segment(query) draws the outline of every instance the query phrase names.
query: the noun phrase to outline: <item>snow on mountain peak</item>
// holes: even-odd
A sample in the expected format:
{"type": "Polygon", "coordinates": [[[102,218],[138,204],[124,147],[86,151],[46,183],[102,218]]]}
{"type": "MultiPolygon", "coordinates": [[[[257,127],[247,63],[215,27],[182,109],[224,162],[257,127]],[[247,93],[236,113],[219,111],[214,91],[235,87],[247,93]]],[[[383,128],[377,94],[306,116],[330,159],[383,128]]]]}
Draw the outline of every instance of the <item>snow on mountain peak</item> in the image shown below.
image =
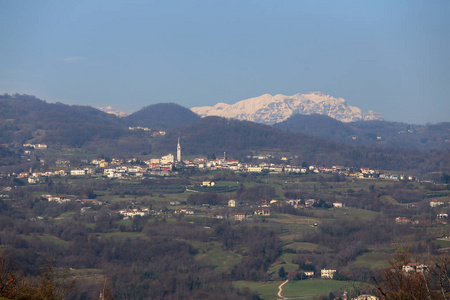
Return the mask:
{"type": "Polygon", "coordinates": [[[129,115],[129,113],[118,110],[113,108],[114,107],[108,106],[107,107],[103,107],[97,108],[97,109],[106,113],[115,115],[119,117],[125,117],[129,115]]]}
{"type": "Polygon", "coordinates": [[[285,120],[295,114],[302,114],[306,115],[315,114],[320,114],[329,116],[343,122],[350,122],[362,120],[383,120],[383,117],[378,113],[369,110],[368,113],[363,113],[360,108],[348,105],[344,98],[335,98],[320,92],[311,92],[307,94],[300,93],[290,96],[279,94],[273,96],[269,94],[265,94],[260,96],[240,101],[234,104],[219,103],[213,106],[196,107],[190,108],[193,112],[203,117],[208,116],[219,116],[262,123],[271,125],[285,120]]]}

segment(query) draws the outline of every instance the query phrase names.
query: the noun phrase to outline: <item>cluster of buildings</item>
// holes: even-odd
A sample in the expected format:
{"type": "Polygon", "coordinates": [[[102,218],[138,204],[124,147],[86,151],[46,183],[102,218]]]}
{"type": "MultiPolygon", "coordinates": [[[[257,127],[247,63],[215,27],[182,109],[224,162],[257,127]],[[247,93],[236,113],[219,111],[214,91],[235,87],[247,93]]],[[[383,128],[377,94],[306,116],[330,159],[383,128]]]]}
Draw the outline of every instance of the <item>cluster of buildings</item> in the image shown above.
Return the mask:
{"type": "Polygon", "coordinates": [[[136,216],[140,216],[143,217],[148,216],[150,212],[149,208],[135,208],[131,209],[123,209],[119,211],[119,213],[124,219],[133,218],[136,216]]]}
{"type": "MultiPolygon", "coordinates": [[[[131,127],[131,125],[128,129],[131,131],[140,131],[151,132],[152,130],[151,128],[139,126],[135,126],[131,127]]],[[[164,131],[155,131],[151,134],[154,136],[163,136],[167,133],[164,131]]]]}
{"type": "MultiPolygon", "coordinates": [[[[266,162],[252,163],[244,163],[234,159],[227,158],[225,152],[223,157],[219,157],[212,159],[203,158],[187,159],[182,159],[180,139],[178,137],[176,156],[171,153],[161,157],[143,161],[138,164],[136,163],[137,159],[129,159],[125,162],[121,159],[114,159],[107,161],[104,159],[95,159],[90,162],[85,161],[86,166],[67,170],[70,165],[70,161],[58,159],[55,164],[58,167],[64,167],[67,168],[55,171],[37,172],[25,172],[18,174],[8,174],[8,176],[16,176],[20,178],[26,178],[30,184],[35,184],[40,182],[40,177],[63,176],[81,176],[97,174],[101,171],[103,176],[110,178],[142,178],[148,176],[170,176],[174,170],[175,166],[182,166],[186,168],[196,168],[202,170],[229,170],[237,172],[260,173],[278,174],[285,173],[294,173],[298,174],[313,173],[338,174],[344,176],[361,179],[370,178],[379,178],[389,180],[407,180],[412,181],[416,179],[415,177],[398,174],[384,174],[376,170],[368,168],[354,168],[338,166],[329,167],[313,165],[309,166],[300,166],[289,164],[287,157],[282,157],[280,161],[286,161],[286,163],[276,164],[266,162]]],[[[24,147],[30,147],[36,149],[46,149],[48,145],[38,144],[23,144],[24,147]]],[[[248,157],[258,160],[273,158],[273,155],[261,155],[248,157]]],[[[130,130],[145,130],[150,129],[143,127],[130,127],[130,130]]],[[[158,132],[162,135],[166,132],[158,132]]]]}
{"type": "Polygon", "coordinates": [[[27,144],[23,144],[24,149],[25,148],[42,149],[47,149],[47,145],[45,144],[35,144],[25,143],[27,144]]]}

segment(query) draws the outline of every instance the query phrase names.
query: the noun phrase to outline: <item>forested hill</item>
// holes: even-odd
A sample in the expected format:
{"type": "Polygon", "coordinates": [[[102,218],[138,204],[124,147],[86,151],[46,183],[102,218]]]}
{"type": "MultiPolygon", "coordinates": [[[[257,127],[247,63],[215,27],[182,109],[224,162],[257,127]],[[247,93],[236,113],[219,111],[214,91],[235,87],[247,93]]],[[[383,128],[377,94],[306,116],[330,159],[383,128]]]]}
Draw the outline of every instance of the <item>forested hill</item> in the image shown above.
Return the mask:
{"type": "Polygon", "coordinates": [[[296,161],[322,165],[366,166],[380,169],[395,170],[416,170],[420,172],[427,172],[431,170],[448,171],[450,164],[449,151],[434,151],[429,153],[406,149],[384,149],[372,147],[356,146],[347,145],[297,133],[288,132],[266,125],[217,117],[206,117],[197,122],[169,131],[163,139],[159,140],[155,148],[161,151],[174,152],[174,141],[181,135],[183,149],[183,153],[196,155],[214,153],[219,154],[226,152],[237,158],[243,158],[248,155],[261,152],[272,153],[284,153],[293,157],[297,156],[296,161]]]}
{"type": "Polygon", "coordinates": [[[81,146],[88,141],[102,138],[116,138],[125,133],[127,129],[121,120],[113,115],[107,114],[89,106],[72,106],[60,103],[51,104],[41,100],[33,96],[23,95],[6,95],[0,96],[0,138],[3,143],[22,143],[26,142],[49,143],[53,143],[74,146],[81,146]]]}
{"type": "Polygon", "coordinates": [[[60,103],[48,103],[33,96],[16,94],[12,95],[5,94],[0,96],[0,143],[39,143],[56,144],[80,147],[89,143],[94,143],[107,140],[111,141],[130,136],[128,126],[142,126],[149,127],[155,130],[164,130],[197,121],[201,118],[188,109],[173,103],[152,105],[144,108],[126,118],[119,118],[114,115],[106,113],[89,106],[68,105],[60,103]]]}
{"type": "Polygon", "coordinates": [[[286,131],[307,134],[317,136],[329,140],[354,145],[358,145],[373,146],[385,148],[409,148],[423,151],[438,150],[450,150],[450,122],[441,123],[433,125],[429,124],[425,125],[414,125],[396,122],[380,121],[363,121],[344,123],[329,117],[321,115],[301,115],[297,114],[282,122],[272,125],[286,131]]]}
{"type": "Polygon", "coordinates": [[[177,104],[171,103],[160,103],[145,107],[123,119],[131,126],[142,126],[161,129],[169,129],[177,127],[198,121],[200,117],[188,109],[177,104]]]}
{"type": "MultiPolygon", "coordinates": [[[[242,159],[251,154],[262,153],[270,153],[276,156],[296,157],[295,163],[327,165],[363,166],[391,170],[416,170],[420,172],[442,171],[449,172],[450,160],[449,150],[424,152],[403,148],[389,148],[383,149],[373,146],[349,145],[299,133],[289,132],[266,125],[245,121],[230,120],[218,117],[208,117],[201,119],[183,107],[173,104],[149,106],[128,119],[119,118],[88,106],[71,106],[59,103],[51,104],[31,96],[21,95],[2,95],[0,99],[0,144],[44,143],[50,146],[61,145],[84,148],[87,152],[112,156],[121,155],[131,156],[136,155],[148,155],[157,156],[175,152],[177,138],[181,137],[184,155],[201,155],[214,154],[219,155],[226,152],[238,159],[242,159]],[[172,123],[165,128],[170,128],[178,124],[184,125],[168,130],[165,136],[153,136],[151,132],[129,131],[128,126],[140,126],[151,125],[152,129],[159,129],[155,126],[164,126],[163,120],[172,123]],[[189,114],[184,115],[187,110],[189,114]]],[[[5,152],[3,156],[9,162],[14,161],[15,157],[5,152]]],[[[333,126],[337,130],[344,130],[339,122],[333,126]]]]}

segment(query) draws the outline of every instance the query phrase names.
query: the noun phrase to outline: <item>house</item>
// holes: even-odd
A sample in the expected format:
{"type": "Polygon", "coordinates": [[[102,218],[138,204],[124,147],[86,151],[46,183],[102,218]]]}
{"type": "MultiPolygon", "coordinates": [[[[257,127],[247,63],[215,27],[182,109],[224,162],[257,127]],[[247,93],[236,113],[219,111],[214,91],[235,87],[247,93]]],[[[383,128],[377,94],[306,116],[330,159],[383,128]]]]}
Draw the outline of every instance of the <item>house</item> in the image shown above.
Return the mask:
{"type": "Polygon", "coordinates": [[[442,214],[437,214],[437,219],[448,219],[448,214],[444,213],[440,213],[442,214]]]}
{"type": "Polygon", "coordinates": [[[76,202],[78,202],[82,204],[89,204],[96,205],[100,205],[104,204],[102,202],[95,199],[77,199],[76,202]]]}
{"type": "Polygon", "coordinates": [[[244,213],[236,213],[234,216],[234,220],[237,221],[242,221],[246,219],[246,214],[244,213]]]}
{"type": "Polygon", "coordinates": [[[228,201],[228,207],[235,207],[236,205],[236,201],[232,199],[228,201]]]}
{"type": "Polygon", "coordinates": [[[90,207],[82,207],[80,210],[81,214],[83,214],[92,208],[90,207]]]}
{"type": "Polygon", "coordinates": [[[304,271],[304,275],[307,277],[314,277],[314,271],[304,271]]]}
{"type": "Polygon", "coordinates": [[[395,221],[396,221],[397,224],[406,224],[410,222],[410,220],[406,217],[396,217],[395,221]]]}
{"type": "Polygon", "coordinates": [[[430,202],[430,207],[437,207],[445,204],[444,203],[444,202],[436,200],[436,199],[432,200],[430,202]]]}
{"type": "Polygon", "coordinates": [[[321,278],[326,279],[333,279],[334,275],[336,272],[336,270],[334,269],[321,269],[321,278]]]}
{"type": "Polygon", "coordinates": [[[247,169],[248,172],[259,173],[263,172],[262,171],[262,167],[258,166],[259,167],[253,166],[249,166],[247,169]]]}
{"type": "Polygon", "coordinates": [[[207,180],[208,181],[204,181],[202,182],[202,186],[209,186],[211,187],[215,185],[215,182],[207,180]]]}
{"type": "Polygon", "coordinates": [[[69,202],[70,200],[71,199],[67,199],[63,196],[53,195],[43,195],[42,197],[46,199],[50,202],[55,202],[60,203],[69,202]]]}
{"type": "Polygon", "coordinates": [[[189,209],[176,209],[175,212],[175,214],[181,214],[190,215],[194,215],[194,211],[189,209]]]}
{"type": "Polygon", "coordinates": [[[305,200],[305,206],[308,207],[312,207],[314,205],[315,201],[314,199],[307,199],[309,200],[305,200]]]}
{"type": "Polygon", "coordinates": [[[357,300],[379,300],[379,298],[375,296],[366,294],[362,294],[364,295],[360,295],[357,297],[353,299],[357,300]]]}
{"type": "Polygon", "coordinates": [[[270,216],[270,210],[268,209],[264,209],[260,210],[255,210],[254,213],[256,215],[266,216],[270,216]]]}
{"type": "Polygon", "coordinates": [[[344,205],[340,202],[334,202],[333,205],[333,207],[338,208],[342,208],[343,206],[344,205]]]}
{"type": "Polygon", "coordinates": [[[71,170],[70,173],[71,176],[81,176],[86,175],[86,171],[83,169],[73,169],[75,170],[71,170]]]}
{"type": "Polygon", "coordinates": [[[402,267],[402,271],[406,273],[413,272],[419,272],[423,273],[423,272],[428,270],[428,268],[426,265],[418,263],[408,263],[407,265],[403,265],[402,267]]]}
{"type": "Polygon", "coordinates": [[[28,177],[28,183],[31,184],[35,184],[39,182],[39,178],[37,177],[32,176],[28,177]]]}
{"type": "Polygon", "coordinates": [[[174,155],[172,154],[168,154],[168,155],[161,157],[160,163],[164,165],[165,164],[167,164],[174,163],[175,159],[174,160],[174,155]]]}
{"type": "Polygon", "coordinates": [[[133,218],[136,216],[143,216],[141,217],[148,216],[149,214],[149,209],[147,208],[138,209],[134,208],[136,209],[123,209],[119,211],[119,214],[123,216],[125,220],[126,219],[129,218],[133,218]]]}

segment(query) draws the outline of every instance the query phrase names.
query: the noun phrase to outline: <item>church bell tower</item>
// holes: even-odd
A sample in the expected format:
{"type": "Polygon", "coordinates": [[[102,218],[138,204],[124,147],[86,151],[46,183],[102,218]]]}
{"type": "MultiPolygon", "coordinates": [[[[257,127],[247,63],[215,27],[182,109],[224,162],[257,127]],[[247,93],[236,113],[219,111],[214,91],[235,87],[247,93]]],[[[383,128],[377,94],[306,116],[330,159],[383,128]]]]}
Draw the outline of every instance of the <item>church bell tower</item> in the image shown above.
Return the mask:
{"type": "Polygon", "coordinates": [[[181,157],[181,150],[180,139],[178,136],[177,152],[177,162],[181,163],[182,162],[181,157]]]}

